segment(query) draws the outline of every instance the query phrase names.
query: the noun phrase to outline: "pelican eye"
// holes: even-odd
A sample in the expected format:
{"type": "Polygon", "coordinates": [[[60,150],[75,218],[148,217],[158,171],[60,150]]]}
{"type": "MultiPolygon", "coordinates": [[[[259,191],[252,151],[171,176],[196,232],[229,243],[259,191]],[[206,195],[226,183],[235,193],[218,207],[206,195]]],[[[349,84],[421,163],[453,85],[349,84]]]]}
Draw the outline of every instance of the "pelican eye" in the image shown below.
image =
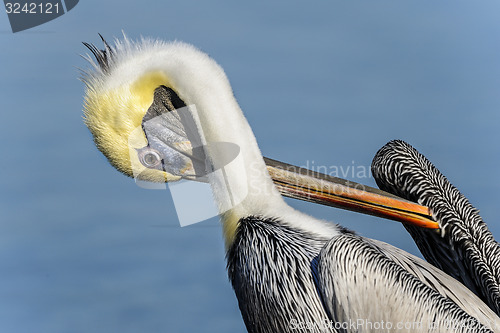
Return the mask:
{"type": "Polygon", "coordinates": [[[160,165],[162,159],[161,158],[159,152],[153,149],[147,149],[142,151],[139,155],[140,161],[145,167],[150,168],[155,168],[160,165]]]}

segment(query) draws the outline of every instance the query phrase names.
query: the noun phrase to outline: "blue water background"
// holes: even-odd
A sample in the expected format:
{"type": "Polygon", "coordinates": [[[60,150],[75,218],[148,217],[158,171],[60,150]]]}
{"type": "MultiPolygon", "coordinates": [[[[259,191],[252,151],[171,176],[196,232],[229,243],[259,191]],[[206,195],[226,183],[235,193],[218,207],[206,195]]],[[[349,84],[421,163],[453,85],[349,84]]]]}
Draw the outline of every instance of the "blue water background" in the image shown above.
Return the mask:
{"type": "MultiPolygon", "coordinates": [[[[225,268],[223,240],[217,218],[185,228],[180,228],[169,192],[145,190],[114,170],[92,144],[91,136],[82,121],[83,84],[78,81],[78,68],[88,67],[79,55],[87,52],[81,41],[99,43],[98,32],[110,39],[121,36],[123,30],[132,38],[143,36],[190,42],[210,54],[224,68],[265,156],[299,165],[321,167],[349,179],[374,186],[373,178],[357,171],[368,170],[373,155],[387,141],[397,138],[406,140],[423,152],[479,209],[495,235],[500,238],[499,192],[500,132],[500,3],[496,1],[465,2],[397,1],[355,2],[346,1],[257,3],[173,1],[82,1],[70,12],[42,26],[12,35],[6,14],[0,14],[1,65],[0,86],[2,152],[0,186],[0,332],[245,332],[225,268]]],[[[338,222],[366,236],[380,239],[418,255],[418,251],[409,236],[397,223],[330,208],[289,200],[290,205],[317,217],[338,222]]]]}

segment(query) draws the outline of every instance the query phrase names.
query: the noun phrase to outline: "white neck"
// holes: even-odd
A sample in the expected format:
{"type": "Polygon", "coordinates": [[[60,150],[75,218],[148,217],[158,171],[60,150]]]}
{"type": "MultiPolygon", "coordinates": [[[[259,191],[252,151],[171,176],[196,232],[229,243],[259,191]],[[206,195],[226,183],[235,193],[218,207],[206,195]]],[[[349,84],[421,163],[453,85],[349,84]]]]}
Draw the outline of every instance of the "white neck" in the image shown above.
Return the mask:
{"type": "Polygon", "coordinates": [[[229,82],[221,67],[206,55],[185,44],[173,44],[176,50],[170,54],[167,47],[162,55],[157,55],[156,59],[169,59],[166,63],[162,61],[161,66],[180,98],[188,105],[194,105],[198,116],[201,129],[202,141],[207,147],[206,154],[217,170],[209,175],[209,179],[220,214],[229,214],[234,217],[240,218],[252,215],[264,215],[269,212],[269,208],[283,207],[287,206],[271,180],[254,136],[250,127],[233,95],[229,82]],[[228,161],[232,158],[224,155],[232,153],[225,150],[221,143],[231,143],[239,147],[240,151],[236,158],[226,165],[217,165],[219,161],[228,161]]]}
{"type": "Polygon", "coordinates": [[[286,204],[269,175],[254,135],[233,94],[228,81],[222,70],[213,60],[209,59],[211,63],[207,68],[210,73],[203,73],[203,78],[210,78],[206,85],[202,81],[198,90],[191,80],[192,93],[188,102],[196,105],[199,118],[199,125],[202,129],[209,150],[207,154],[212,161],[228,161],[227,151],[223,149],[210,149],[210,144],[225,142],[233,143],[240,147],[240,154],[232,162],[217,169],[209,178],[222,220],[226,237],[226,244],[231,243],[233,230],[238,219],[250,216],[260,216],[270,218],[276,218],[283,222],[310,232],[332,237],[339,233],[337,226],[330,223],[325,223],[295,210],[286,204]]]}
{"type": "Polygon", "coordinates": [[[208,176],[221,214],[228,212],[241,218],[251,215],[268,215],[278,207],[285,209],[286,205],[282,197],[272,182],[252,131],[230,91],[223,99],[217,99],[223,103],[211,106],[209,101],[206,105],[198,104],[200,121],[207,144],[207,155],[215,166],[215,171],[208,176]],[[239,149],[239,153],[234,159],[234,149],[227,149],[223,143],[229,142],[235,145],[239,149]],[[217,165],[217,161],[224,161],[223,165],[217,165]],[[220,144],[214,146],[215,142],[220,144]]]}

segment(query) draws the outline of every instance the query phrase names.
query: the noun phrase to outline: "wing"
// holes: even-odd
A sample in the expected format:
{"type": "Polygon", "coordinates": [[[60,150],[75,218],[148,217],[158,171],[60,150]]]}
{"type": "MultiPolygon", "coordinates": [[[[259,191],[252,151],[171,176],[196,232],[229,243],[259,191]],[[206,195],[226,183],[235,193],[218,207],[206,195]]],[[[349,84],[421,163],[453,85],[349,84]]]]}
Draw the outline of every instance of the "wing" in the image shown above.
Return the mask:
{"type": "Polygon", "coordinates": [[[377,153],[372,163],[373,174],[380,188],[427,206],[431,208],[434,218],[440,225],[440,233],[410,226],[405,226],[415,241],[421,252],[428,261],[461,282],[488,304],[496,313],[500,315],[500,247],[476,210],[464,196],[422,155],[410,145],[402,141],[391,141],[382,148],[377,153]]]}
{"type": "Polygon", "coordinates": [[[350,332],[392,331],[405,332],[426,332],[432,330],[439,332],[486,332],[491,331],[486,327],[500,327],[500,319],[480,300],[457,281],[444,274],[426,262],[382,242],[374,241],[350,234],[343,234],[332,239],[324,246],[316,261],[317,286],[328,314],[333,321],[341,324],[346,323],[345,331],[350,332]],[[468,305],[463,308],[452,300],[462,299],[468,305]]]}

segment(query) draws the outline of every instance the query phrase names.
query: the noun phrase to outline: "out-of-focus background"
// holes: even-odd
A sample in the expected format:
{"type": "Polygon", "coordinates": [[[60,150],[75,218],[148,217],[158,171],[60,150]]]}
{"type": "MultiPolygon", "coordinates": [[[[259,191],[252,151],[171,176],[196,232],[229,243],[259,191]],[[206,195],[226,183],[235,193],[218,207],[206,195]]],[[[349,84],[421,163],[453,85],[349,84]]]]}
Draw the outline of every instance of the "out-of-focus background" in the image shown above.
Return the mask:
{"type": "MultiPolygon", "coordinates": [[[[125,33],[133,40],[145,36],[168,40],[180,40],[194,44],[211,55],[225,69],[240,104],[254,130],[264,155],[374,186],[374,181],[368,172],[372,157],[383,144],[394,138],[406,140],[427,156],[477,207],[495,235],[500,238],[499,188],[500,136],[500,2],[494,1],[440,3],[388,1],[364,2],[331,1],[327,4],[299,2],[245,4],[228,1],[197,2],[189,1],[82,1],[66,15],[33,29],[12,34],[6,14],[0,14],[1,64],[0,85],[2,158],[0,184],[0,332],[245,332],[244,326],[225,269],[224,246],[217,218],[181,229],[169,191],[143,190],[112,168],[94,146],[90,135],[82,122],[83,84],[78,81],[79,69],[89,66],[79,55],[87,53],[82,41],[100,44],[98,33],[110,40],[125,33]]],[[[317,217],[341,223],[363,235],[385,241],[418,255],[418,250],[399,223],[290,200],[290,204],[317,217]]]]}

